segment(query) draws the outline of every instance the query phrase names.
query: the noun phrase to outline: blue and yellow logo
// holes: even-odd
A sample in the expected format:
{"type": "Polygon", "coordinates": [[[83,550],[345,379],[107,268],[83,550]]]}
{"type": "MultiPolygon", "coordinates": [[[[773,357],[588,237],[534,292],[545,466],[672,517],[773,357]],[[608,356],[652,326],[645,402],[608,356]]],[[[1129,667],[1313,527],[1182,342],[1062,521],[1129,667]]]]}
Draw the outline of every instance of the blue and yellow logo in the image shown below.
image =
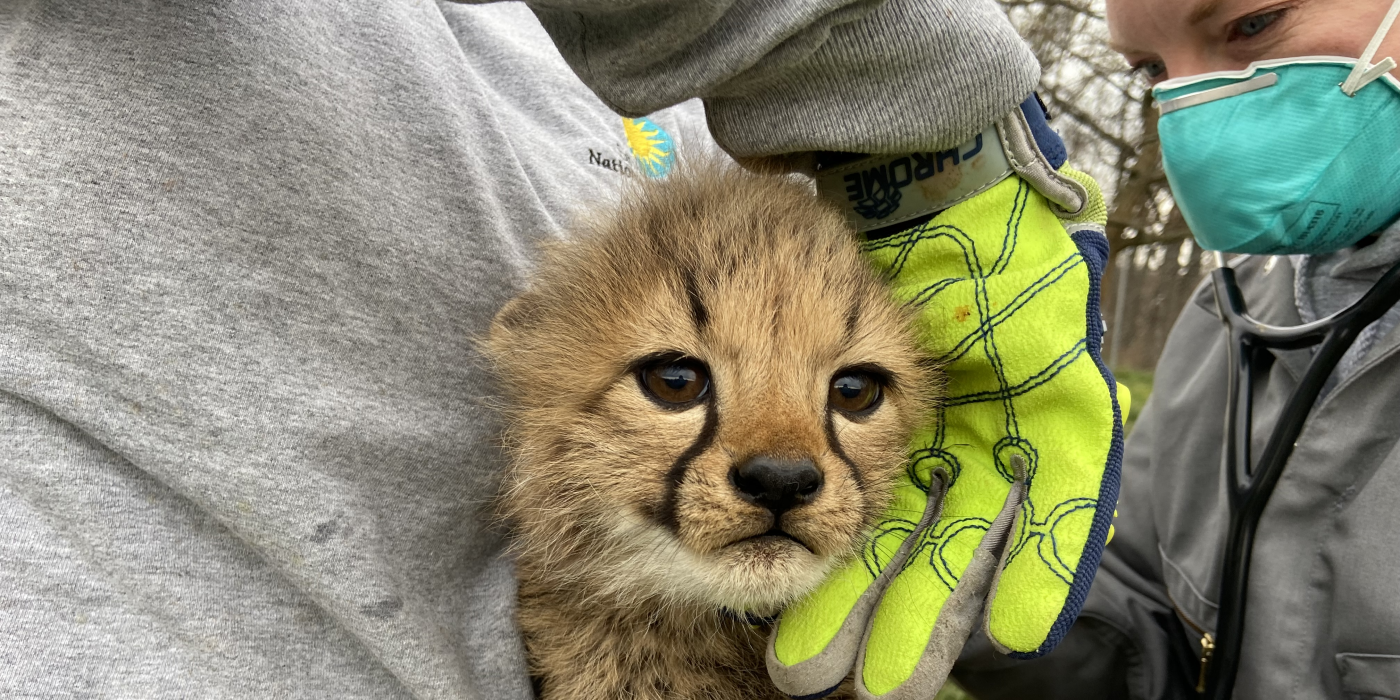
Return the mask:
{"type": "Polygon", "coordinates": [[[624,118],[623,123],[627,141],[640,168],[648,177],[655,178],[664,177],[672,168],[675,161],[674,142],[664,129],[645,118],[624,118]]]}

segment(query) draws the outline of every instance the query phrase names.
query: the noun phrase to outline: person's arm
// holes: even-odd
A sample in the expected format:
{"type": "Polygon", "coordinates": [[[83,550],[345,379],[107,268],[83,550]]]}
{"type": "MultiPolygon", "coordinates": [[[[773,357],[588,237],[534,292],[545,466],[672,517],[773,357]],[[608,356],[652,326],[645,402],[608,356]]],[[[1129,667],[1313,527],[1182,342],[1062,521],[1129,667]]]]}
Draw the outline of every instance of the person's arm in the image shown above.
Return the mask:
{"type": "Polygon", "coordinates": [[[1040,74],[1034,56],[994,0],[774,0],[741,2],[717,0],[607,2],[602,0],[537,0],[529,3],[571,67],[611,108],[626,116],[641,116],[692,97],[704,98],[712,132],[719,144],[737,158],[820,150],[889,153],[943,149],[962,143],[1016,107],[1033,91],[1040,74]]]}
{"type": "Polygon", "coordinates": [[[1125,448],[1122,485],[1113,539],[1107,548],[1083,611],[1071,631],[1053,652],[1036,660],[1020,661],[995,653],[984,635],[978,634],[967,643],[952,676],[978,700],[1017,700],[1034,697],[1043,700],[1160,700],[1192,696],[1186,681],[1199,661],[1186,658],[1185,633],[1164,587],[1152,508],[1150,469],[1156,430],[1157,407],[1149,399],[1125,448]]]}

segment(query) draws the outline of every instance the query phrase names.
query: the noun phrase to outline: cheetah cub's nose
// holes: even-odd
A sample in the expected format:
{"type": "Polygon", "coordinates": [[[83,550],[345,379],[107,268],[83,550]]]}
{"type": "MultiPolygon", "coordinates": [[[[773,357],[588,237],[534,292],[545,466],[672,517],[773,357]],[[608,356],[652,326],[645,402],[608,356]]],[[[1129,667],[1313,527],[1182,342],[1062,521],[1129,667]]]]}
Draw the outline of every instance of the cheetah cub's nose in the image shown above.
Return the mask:
{"type": "Polygon", "coordinates": [[[729,479],[744,499],[770,510],[776,520],[785,512],[814,500],[822,485],[822,476],[811,459],[790,460],[759,456],[731,469],[729,479]]]}

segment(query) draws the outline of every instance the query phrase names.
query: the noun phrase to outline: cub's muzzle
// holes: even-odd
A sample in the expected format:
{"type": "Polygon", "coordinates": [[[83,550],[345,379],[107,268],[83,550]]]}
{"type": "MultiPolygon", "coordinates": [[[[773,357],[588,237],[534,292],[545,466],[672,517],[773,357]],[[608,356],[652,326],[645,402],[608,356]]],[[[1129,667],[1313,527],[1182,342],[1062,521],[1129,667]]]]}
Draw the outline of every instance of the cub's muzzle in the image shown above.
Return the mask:
{"type": "Polygon", "coordinates": [[[778,522],[783,513],[816,500],[823,483],[823,477],[811,459],[782,459],[765,456],[757,456],[731,469],[729,479],[742,499],[768,509],[773,515],[775,529],[780,527],[778,522]]]}

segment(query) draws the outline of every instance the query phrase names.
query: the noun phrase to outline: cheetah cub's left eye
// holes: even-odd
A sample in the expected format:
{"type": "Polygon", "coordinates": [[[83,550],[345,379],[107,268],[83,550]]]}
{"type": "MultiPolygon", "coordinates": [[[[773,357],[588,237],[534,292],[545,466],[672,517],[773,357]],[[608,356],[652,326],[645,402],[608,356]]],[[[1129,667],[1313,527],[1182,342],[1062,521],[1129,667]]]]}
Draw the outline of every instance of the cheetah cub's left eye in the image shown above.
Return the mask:
{"type": "Polygon", "coordinates": [[[709,388],[709,376],[704,364],[690,358],[674,357],[655,361],[643,366],[639,372],[639,380],[645,391],[653,398],[667,408],[681,409],[690,407],[705,397],[709,388]]]}
{"type": "Polygon", "coordinates": [[[853,417],[862,417],[874,411],[881,401],[883,394],[880,381],[870,373],[862,372],[848,372],[837,375],[832,381],[829,392],[829,406],[853,417]]]}

